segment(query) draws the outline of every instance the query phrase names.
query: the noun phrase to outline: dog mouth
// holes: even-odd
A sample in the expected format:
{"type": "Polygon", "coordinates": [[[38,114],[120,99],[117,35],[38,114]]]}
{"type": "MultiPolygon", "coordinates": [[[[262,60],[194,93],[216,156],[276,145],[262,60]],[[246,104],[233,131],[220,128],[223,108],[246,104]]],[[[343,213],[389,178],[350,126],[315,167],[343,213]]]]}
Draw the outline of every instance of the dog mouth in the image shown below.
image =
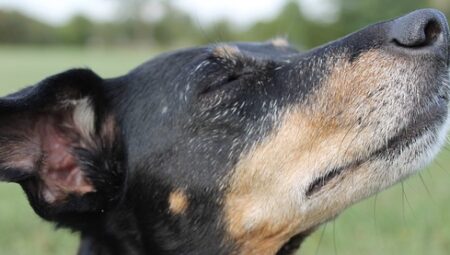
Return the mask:
{"type": "MultiPolygon", "coordinates": [[[[358,159],[344,165],[333,168],[317,178],[309,185],[306,191],[306,195],[308,198],[312,197],[322,189],[334,180],[351,171],[357,169],[364,163],[381,159],[392,162],[405,151],[410,147],[412,147],[420,138],[433,131],[438,127],[444,124],[447,115],[448,107],[448,100],[446,96],[439,97],[439,102],[433,104],[425,111],[418,113],[411,117],[410,123],[389,138],[383,146],[375,150],[365,157],[361,159],[358,159]]],[[[424,154],[424,151],[420,151],[419,154],[424,154]]]]}

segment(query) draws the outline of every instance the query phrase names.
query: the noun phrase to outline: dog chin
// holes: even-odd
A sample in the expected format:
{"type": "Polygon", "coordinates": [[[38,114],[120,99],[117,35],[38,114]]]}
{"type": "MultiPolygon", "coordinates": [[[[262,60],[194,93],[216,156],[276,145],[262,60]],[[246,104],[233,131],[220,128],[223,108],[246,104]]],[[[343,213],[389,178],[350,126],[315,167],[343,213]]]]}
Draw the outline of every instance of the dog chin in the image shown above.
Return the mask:
{"type": "Polygon", "coordinates": [[[366,161],[362,162],[353,168],[345,169],[340,173],[326,181],[317,193],[311,196],[301,208],[305,211],[317,211],[315,212],[328,211],[322,218],[316,219],[313,224],[307,225],[310,227],[316,226],[334,217],[347,207],[357,202],[383,190],[395,184],[416,173],[428,165],[435,157],[445,142],[450,123],[449,115],[447,114],[444,118],[431,125],[417,136],[413,138],[409,142],[399,145],[398,148],[376,153],[366,161]],[[323,206],[327,203],[331,204],[333,209],[324,210],[323,206]],[[339,183],[334,179],[340,179],[339,183]]]}
{"type": "Polygon", "coordinates": [[[431,163],[447,140],[447,134],[449,130],[450,122],[449,113],[440,124],[436,125],[429,128],[420,136],[413,141],[409,146],[404,147],[398,155],[390,162],[392,166],[391,169],[398,169],[398,171],[393,171],[395,175],[392,176],[393,184],[400,181],[409,176],[416,173],[431,163]]]}

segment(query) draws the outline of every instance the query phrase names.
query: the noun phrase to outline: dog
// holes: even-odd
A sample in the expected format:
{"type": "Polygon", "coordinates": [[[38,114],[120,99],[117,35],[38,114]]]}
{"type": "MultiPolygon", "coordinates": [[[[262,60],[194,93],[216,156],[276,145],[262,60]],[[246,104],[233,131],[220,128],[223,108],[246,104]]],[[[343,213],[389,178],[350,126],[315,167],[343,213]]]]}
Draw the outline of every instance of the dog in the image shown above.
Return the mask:
{"type": "Polygon", "coordinates": [[[427,165],[438,152],[446,137],[448,122],[450,44],[448,23],[441,12],[426,8],[396,19],[376,24],[308,52],[301,53],[281,39],[260,43],[225,43],[181,50],[160,55],[120,77],[104,79],[87,69],[74,69],[51,76],[32,86],[0,99],[0,180],[20,184],[35,212],[44,219],[81,234],[80,255],[145,254],[293,254],[304,239],[320,225],[335,217],[347,207],[400,181],[427,165]]]}

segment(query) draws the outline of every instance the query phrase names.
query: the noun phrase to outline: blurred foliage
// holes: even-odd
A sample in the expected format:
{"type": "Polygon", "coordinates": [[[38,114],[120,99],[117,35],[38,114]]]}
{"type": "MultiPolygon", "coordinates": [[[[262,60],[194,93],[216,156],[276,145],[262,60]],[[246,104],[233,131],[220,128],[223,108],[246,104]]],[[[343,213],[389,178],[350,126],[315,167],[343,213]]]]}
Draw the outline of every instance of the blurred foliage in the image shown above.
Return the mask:
{"type": "Polygon", "coordinates": [[[16,12],[6,12],[0,10],[0,42],[8,44],[23,43],[28,43],[43,44],[52,43],[56,41],[54,30],[52,27],[41,22],[31,19],[20,13],[16,12]]]}
{"type": "Polygon", "coordinates": [[[266,40],[278,36],[285,36],[293,43],[305,48],[309,48],[337,38],[367,25],[381,20],[393,18],[417,9],[431,7],[440,9],[450,16],[450,0],[378,0],[374,1],[364,0],[329,0],[336,9],[336,17],[331,20],[311,19],[301,7],[300,1],[288,0],[276,17],[266,20],[256,21],[252,26],[245,28],[238,27],[228,20],[220,20],[212,24],[205,26],[196,23],[194,17],[172,5],[170,1],[142,0],[110,0],[119,2],[119,10],[115,22],[94,22],[83,16],[77,15],[65,24],[60,26],[52,26],[33,19],[17,12],[0,11],[0,44],[30,44],[37,45],[48,44],[84,46],[89,45],[132,45],[156,46],[160,48],[190,44],[202,44],[221,41],[233,41],[237,40],[256,41],[266,40]],[[152,8],[160,10],[160,17],[152,18],[152,8]]]}

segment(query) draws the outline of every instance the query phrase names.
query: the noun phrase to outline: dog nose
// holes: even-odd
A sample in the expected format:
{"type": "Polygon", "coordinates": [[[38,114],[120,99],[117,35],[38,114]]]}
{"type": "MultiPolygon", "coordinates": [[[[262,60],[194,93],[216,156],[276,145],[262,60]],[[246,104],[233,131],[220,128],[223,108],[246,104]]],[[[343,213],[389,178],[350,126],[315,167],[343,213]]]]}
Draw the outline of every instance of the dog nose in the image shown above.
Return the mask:
{"type": "Polygon", "coordinates": [[[448,58],[449,44],[449,30],[447,21],[444,14],[437,10],[431,9],[425,9],[421,10],[415,11],[397,19],[393,20],[390,32],[390,39],[396,46],[413,50],[414,49],[437,49],[441,51],[444,50],[447,58],[448,58]]]}

